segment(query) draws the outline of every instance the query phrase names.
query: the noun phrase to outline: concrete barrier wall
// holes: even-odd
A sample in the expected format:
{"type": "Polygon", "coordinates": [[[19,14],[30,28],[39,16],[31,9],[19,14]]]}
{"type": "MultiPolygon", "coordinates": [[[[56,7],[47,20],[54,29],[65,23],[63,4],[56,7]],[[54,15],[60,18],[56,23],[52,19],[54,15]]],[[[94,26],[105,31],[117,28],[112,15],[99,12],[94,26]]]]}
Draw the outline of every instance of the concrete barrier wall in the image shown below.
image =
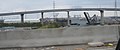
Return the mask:
{"type": "Polygon", "coordinates": [[[81,27],[72,27],[66,28],[50,29],[46,29],[30,30],[18,30],[12,31],[0,32],[0,48],[5,47],[24,47],[39,46],[53,45],[64,44],[75,44],[91,42],[98,41],[107,42],[112,41],[116,41],[117,39],[117,37],[119,33],[118,25],[113,25],[115,26],[111,25],[113,26],[97,26],[81,27]]]}

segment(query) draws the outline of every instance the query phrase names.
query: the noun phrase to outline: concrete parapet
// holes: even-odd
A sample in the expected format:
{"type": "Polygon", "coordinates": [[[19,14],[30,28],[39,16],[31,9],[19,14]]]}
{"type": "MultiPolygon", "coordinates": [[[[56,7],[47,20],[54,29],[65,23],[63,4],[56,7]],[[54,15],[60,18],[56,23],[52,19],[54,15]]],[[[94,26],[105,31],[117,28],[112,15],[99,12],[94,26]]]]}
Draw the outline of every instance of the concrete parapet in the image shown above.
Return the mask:
{"type": "Polygon", "coordinates": [[[96,26],[80,27],[73,27],[63,28],[49,29],[45,29],[29,30],[18,30],[12,31],[0,32],[0,48],[7,47],[31,47],[40,46],[55,45],[70,44],[78,44],[82,43],[95,42],[95,41],[97,42],[101,41],[99,42],[106,42],[117,41],[117,37],[119,36],[119,26],[117,25],[113,25],[109,26],[96,26]]]}

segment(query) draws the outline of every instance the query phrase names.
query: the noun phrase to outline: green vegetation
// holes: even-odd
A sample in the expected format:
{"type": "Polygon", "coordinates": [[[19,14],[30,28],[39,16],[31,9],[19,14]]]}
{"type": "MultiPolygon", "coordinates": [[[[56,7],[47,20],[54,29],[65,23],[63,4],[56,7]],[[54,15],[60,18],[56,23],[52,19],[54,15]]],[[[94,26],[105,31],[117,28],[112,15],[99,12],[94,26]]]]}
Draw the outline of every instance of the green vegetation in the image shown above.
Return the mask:
{"type": "Polygon", "coordinates": [[[66,26],[66,24],[64,23],[60,23],[52,22],[48,22],[50,23],[43,24],[41,28],[57,28],[66,26]]]}
{"type": "Polygon", "coordinates": [[[6,27],[10,26],[19,27],[40,27],[42,25],[39,23],[2,23],[1,22],[0,27],[6,27]]]}
{"type": "Polygon", "coordinates": [[[67,24],[63,23],[53,22],[46,22],[48,23],[44,23],[43,25],[40,23],[2,23],[1,22],[0,27],[6,27],[10,26],[19,27],[31,27],[44,28],[56,28],[63,27],[67,24]]]}

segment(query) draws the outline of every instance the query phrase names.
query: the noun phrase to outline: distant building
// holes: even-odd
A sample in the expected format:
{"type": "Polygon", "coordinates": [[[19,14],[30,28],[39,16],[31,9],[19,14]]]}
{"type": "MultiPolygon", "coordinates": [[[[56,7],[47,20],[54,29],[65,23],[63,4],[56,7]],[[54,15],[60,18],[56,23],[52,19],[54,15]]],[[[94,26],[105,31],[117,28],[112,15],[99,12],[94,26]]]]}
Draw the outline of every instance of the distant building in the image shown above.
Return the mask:
{"type": "MultiPolygon", "coordinates": [[[[65,22],[63,21],[67,19],[63,18],[44,18],[43,21],[44,23],[51,22],[65,22]]],[[[42,20],[41,18],[40,21],[42,20]]]]}
{"type": "MultiPolygon", "coordinates": [[[[21,20],[19,19],[11,19],[13,20],[9,19],[11,20],[7,19],[9,20],[4,20],[4,23],[21,23],[21,20]]],[[[34,23],[41,22],[37,19],[25,19],[24,22],[27,23],[34,23]]]]}
{"type": "Polygon", "coordinates": [[[85,26],[87,22],[88,21],[84,18],[80,17],[74,17],[70,18],[70,23],[72,27],[73,25],[76,26],[85,26]]]}
{"type": "Polygon", "coordinates": [[[2,19],[0,19],[0,23],[4,23],[4,20],[2,19]]]}

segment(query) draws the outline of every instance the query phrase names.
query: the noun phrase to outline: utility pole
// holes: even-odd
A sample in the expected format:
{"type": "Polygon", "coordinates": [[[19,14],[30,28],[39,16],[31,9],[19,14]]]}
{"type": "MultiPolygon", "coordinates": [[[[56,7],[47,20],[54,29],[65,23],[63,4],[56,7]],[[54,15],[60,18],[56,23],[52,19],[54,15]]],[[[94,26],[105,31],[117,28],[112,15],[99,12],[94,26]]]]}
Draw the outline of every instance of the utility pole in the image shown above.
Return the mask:
{"type": "Polygon", "coordinates": [[[55,3],[56,5],[55,1],[56,0],[53,0],[53,9],[55,9],[55,3]]]}
{"type": "MultiPolygon", "coordinates": [[[[120,24],[120,22],[117,18],[118,17],[117,8],[117,0],[115,0],[114,6],[115,4],[115,9],[114,16],[116,17],[115,20],[119,22],[120,24]]],[[[117,38],[119,41],[120,43],[119,37],[120,39],[120,34],[117,34],[117,38]]],[[[117,49],[115,50],[117,50],[120,44],[118,43],[117,49]]],[[[120,48],[119,47],[119,49],[120,49],[120,48]]]]}
{"type": "MultiPolygon", "coordinates": [[[[117,9],[117,0],[115,0],[115,3],[114,4],[115,6],[116,7],[114,8],[117,9]]],[[[114,11],[116,12],[113,14],[116,16],[118,16],[117,11],[117,10],[114,11]]]]}
{"type": "MultiPolygon", "coordinates": [[[[53,16],[55,23],[56,21],[56,19],[55,12],[53,12],[53,16]]],[[[54,10],[56,5],[54,4],[56,4],[55,1],[56,0],[53,0],[53,8],[54,10]]]]}

